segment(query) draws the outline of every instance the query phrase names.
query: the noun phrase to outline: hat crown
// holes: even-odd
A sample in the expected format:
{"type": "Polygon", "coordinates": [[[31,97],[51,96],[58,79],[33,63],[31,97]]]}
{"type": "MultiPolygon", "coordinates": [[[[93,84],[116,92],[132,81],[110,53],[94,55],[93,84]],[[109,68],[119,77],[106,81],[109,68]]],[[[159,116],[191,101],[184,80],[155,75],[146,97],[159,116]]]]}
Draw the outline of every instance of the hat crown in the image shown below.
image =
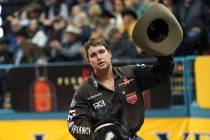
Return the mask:
{"type": "Polygon", "coordinates": [[[153,20],[149,26],[148,25],[147,34],[148,36],[151,41],[156,42],[160,42],[166,39],[168,35],[169,31],[169,28],[166,22],[162,19],[158,18],[158,19],[153,20]]]}

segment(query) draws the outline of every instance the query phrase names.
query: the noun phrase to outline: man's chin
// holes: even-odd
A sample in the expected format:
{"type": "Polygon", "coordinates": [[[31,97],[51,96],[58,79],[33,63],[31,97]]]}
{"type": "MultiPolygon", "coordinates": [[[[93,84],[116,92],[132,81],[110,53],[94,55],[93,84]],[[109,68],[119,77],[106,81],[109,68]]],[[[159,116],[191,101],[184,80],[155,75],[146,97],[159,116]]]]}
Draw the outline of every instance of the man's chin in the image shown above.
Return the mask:
{"type": "Polygon", "coordinates": [[[97,70],[102,71],[108,69],[108,66],[104,65],[99,67],[98,66],[97,70]]]}
{"type": "Polygon", "coordinates": [[[96,70],[101,71],[108,69],[107,68],[107,67],[101,67],[96,70]]]}

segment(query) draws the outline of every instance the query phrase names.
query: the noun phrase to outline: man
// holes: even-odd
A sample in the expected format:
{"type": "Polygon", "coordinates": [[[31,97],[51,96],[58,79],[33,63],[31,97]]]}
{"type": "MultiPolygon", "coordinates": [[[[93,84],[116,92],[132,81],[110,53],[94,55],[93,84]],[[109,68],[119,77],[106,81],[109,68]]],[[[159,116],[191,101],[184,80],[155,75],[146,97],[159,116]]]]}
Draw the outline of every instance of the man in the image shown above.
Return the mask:
{"type": "Polygon", "coordinates": [[[68,126],[69,130],[73,136],[77,139],[82,140],[86,140],[91,139],[92,132],[90,128],[91,124],[89,122],[89,117],[88,115],[91,108],[96,112],[103,112],[103,110],[105,114],[108,107],[108,110],[112,110],[116,107],[116,103],[111,102],[114,101],[114,95],[117,94],[122,103],[124,107],[124,113],[122,116],[122,120],[123,124],[127,129],[129,133],[131,139],[137,139],[136,132],[140,129],[143,124],[144,120],[144,106],[142,92],[147,89],[155,86],[169,78],[173,70],[173,59],[171,56],[157,57],[158,62],[153,65],[132,65],[121,67],[113,67],[111,63],[112,54],[111,53],[108,45],[104,39],[97,38],[95,39],[90,39],[85,45],[85,50],[88,62],[91,66],[93,70],[92,74],[79,88],[76,92],[74,96],[70,107],[68,119],[68,126]]]}
{"type": "Polygon", "coordinates": [[[137,58],[138,55],[134,43],[127,38],[123,38],[123,36],[118,29],[114,28],[116,29],[112,29],[109,35],[110,39],[110,43],[109,47],[112,53],[112,60],[117,62],[118,61],[122,61],[122,59],[130,59],[134,58],[133,59],[137,58]]]}
{"type": "Polygon", "coordinates": [[[81,61],[82,59],[81,55],[82,43],[80,40],[79,35],[80,37],[81,30],[75,26],[71,25],[70,25],[66,27],[65,39],[65,43],[62,43],[55,39],[55,40],[50,41],[49,45],[51,49],[51,56],[50,61],[81,61]]]}
{"type": "Polygon", "coordinates": [[[8,51],[9,44],[9,40],[8,39],[3,37],[4,38],[0,38],[0,64],[9,64],[13,63],[12,56],[13,58],[13,54],[12,53],[8,51]]]}
{"type": "Polygon", "coordinates": [[[209,10],[207,6],[202,2],[204,1],[196,0],[182,0],[184,1],[179,1],[175,13],[176,16],[182,26],[184,34],[183,42],[182,42],[181,46],[175,53],[175,55],[182,55],[180,56],[187,55],[199,55],[206,54],[209,50],[207,38],[207,28],[205,28],[209,26],[209,10]]]}
{"type": "Polygon", "coordinates": [[[129,39],[132,40],[132,32],[135,25],[137,21],[137,14],[132,10],[128,9],[127,11],[127,9],[123,11],[122,12],[123,25],[119,27],[119,31],[124,35],[122,36],[129,39]]]}

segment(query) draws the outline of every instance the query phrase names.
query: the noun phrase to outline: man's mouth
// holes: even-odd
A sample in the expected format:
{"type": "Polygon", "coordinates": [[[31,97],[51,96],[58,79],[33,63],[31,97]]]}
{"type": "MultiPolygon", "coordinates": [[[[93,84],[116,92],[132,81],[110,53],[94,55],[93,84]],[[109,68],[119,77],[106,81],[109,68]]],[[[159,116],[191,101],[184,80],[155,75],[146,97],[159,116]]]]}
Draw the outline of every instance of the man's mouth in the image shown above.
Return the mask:
{"type": "Polygon", "coordinates": [[[102,65],[106,63],[104,62],[99,62],[98,65],[102,65]]]}

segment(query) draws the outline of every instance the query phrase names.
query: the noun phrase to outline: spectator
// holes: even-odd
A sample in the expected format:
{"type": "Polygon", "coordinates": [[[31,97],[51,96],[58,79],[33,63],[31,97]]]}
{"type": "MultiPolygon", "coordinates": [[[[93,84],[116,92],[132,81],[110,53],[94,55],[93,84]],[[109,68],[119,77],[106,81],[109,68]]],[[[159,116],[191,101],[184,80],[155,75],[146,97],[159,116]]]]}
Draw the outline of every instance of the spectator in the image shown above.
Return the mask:
{"type": "Polygon", "coordinates": [[[71,18],[72,22],[74,25],[78,25],[79,23],[79,19],[82,15],[83,17],[87,15],[84,13],[79,5],[74,5],[72,8],[71,14],[71,18]]]}
{"type": "Polygon", "coordinates": [[[22,26],[27,26],[29,23],[31,19],[37,19],[37,20],[39,19],[42,12],[42,8],[41,5],[36,2],[33,2],[31,3],[25,7],[18,13],[20,14],[19,17],[21,19],[19,19],[21,23],[22,26]]]}
{"type": "Polygon", "coordinates": [[[8,48],[9,42],[6,38],[1,38],[0,41],[0,64],[9,64],[13,63],[12,57],[13,57],[11,52],[9,52],[7,48],[8,48]]]}
{"type": "Polygon", "coordinates": [[[83,12],[86,13],[88,13],[89,6],[88,5],[88,1],[86,0],[77,0],[78,4],[83,12]]]}
{"type": "Polygon", "coordinates": [[[107,39],[109,38],[109,34],[111,30],[115,27],[115,24],[110,20],[114,18],[114,15],[107,10],[103,10],[99,17],[97,26],[101,28],[103,31],[103,36],[106,40],[107,39]]]}
{"type": "Polygon", "coordinates": [[[120,28],[120,31],[123,35],[123,37],[127,38],[131,40],[132,40],[132,32],[134,27],[136,23],[137,17],[136,13],[132,10],[128,9],[129,10],[124,10],[122,13],[123,20],[123,24],[120,28]]]}
{"type": "Polygon", "coordinates": [[[66,39],[64,44],[60,44],[62,43],[57,40],[54,40],[50,41],[49,45],[51,49],[51,54],[49,62],[50,61],[81,61],[82,59],[81,53],[82,45],[81,41],[79,39],[79,35],[80,37],[81,30],[76,27],[72,25],[68,25],[66,29],[65,38],[66,39]]]}
{"type": "MultiPolygon", "coordinates": [[[[80,39],[82,42],[86,42],[89,38],[91,34],[91,30],[92,32],[89,20],[87,14],[83,11],[82,10],[80,5],[74,5],[71,12],[72,18],[71,20],[72,24],[76,25],[77,27],[81,29],[80,39]]],[[[81,0],[80,2],[82,2],[81,0]]]]}
{"type": "Polygon", "coordinates": [[[55,40],[55,39],[63,43],[64,39],[65,30],[66,26],[66,22],[63,17],[56,17],[52,22],[51,26],[50,24],[51,28],[48,28],[49,30],[47,35],[49,36],[49,40],[55,40]]]}
{"type": "Polygon", "coordinates": [[[132,5],[133,9],[137,15],[138,17],[138,19],[142,17],[145,12],[148,8],[148,6],[144,4],[144,1],[142,0],[130,0],[132,1],[132,5]]]}
{"type": "Polygon", "coordinates": [[[41,15],[42,11],[43,10],[41,5],[36,2],[32,2],[29,6],[25,7],[28,9],[26,11],[29,19],[39,19],[41,15]]]}
{"type": "Polygon", "coordinates": [[[180,23],[183,28],[184,34],[184,40],[183,38],[182,46],[176,51],[176,55],[184,55],[189,54],[187,55],[198,54],[202,54],[206,52],[207,50],[207,35],[205,27],[206,27],[208,23],[206,20],[208,16],[208,10],[206,6],[199,0],[183,0],[185,1],[179,3],[177,7],[176,14],[178,19],[180,23]]]}
{"type": "Polygon", "coordinates": [[[64,18],[66,20],[67,20],[69,16],[68,12],[69,13],[68,7],[66,3],[63,3],[59,0],[46,0],[45,3],[43,10],[44,8],[44,10],[41,15],[41,21],[43,21],[43,23],[48,25],[49,24],[57,17],[60,16],[64,18]]]}
{"type": "Polygon", "coordinates": [[[31,38],[29,39],[33,38],[36,33],[39,29],[40,25],[39,27],[39,21],[36,19],[31,19],[29,25],[28,25],[26,30],[28,38],[31,38]]]}
{"type": "Polygon", "coordinates": [[[110,36],[110,49],[112,53],[112,59],[114,60],[118,60],[122,61],[120,60],[125,59],[137,58],[137,53],[135,47],[135,45],[131,41],[126,38],[123,38],[121,33],[120,33],[118,29],[113,29],[110,33],[109,38],[110,36]]]}
{"type": "Polygon", "coordinates": [[[90,23],[88,18],[87,15],[83,14],[85,15],[81,15],[78,19],[78,25],[77,23],[78,26],[81,30],[80,39],[82,42],[83,43],[87,41],[87,39],[88,41],[91,35],[92,30],[93,30],[90,25],[89,23],[90,23]]]}
{"type": "Polygon", "coordinates": [[[122,27],[123,22],[122,15],[122,11],[124,10],[125,6],[124,2],[121,0],[115,0],[114,3],[114,15],[116,20],[115,24],[117,25],[114,27],[119,28],[121,25],[122,27]]]}
{"type": "Polygon", "coordinates": [[[99,16],[102,12],[102,10],[99,4],[92,0],[93,1],[91,1],[88,3],[89,7],[88,11],[88,15],[90,22],[90,26],[93,28],[95,28],[97,25],[98,18],[99,16]]]}
{"type": "Polygon", "coordinates": [[[8,51],[12,53],[15,53],[18,49],[19,48],[16,42],[16,33],[22,28],[20,22],[17,17],[16,17],[11,16],[7,18],[9,22],[9,28],[10,30],[9,29],[7,36],[6,34],[7,39],[8,37],[9,43],[8,51]]]}
{"type": "Polygon", "coordinates": [[[42,50],[38,47],[34,45],[27,41],[27,36],[28,38],[26,31],[23,29],[19,30],[16,34],[16,41],[19,48],[18,49],[14,54],[14,61],[15,65],[18,65],[22,63],[35,63],[42,55],[42,50]]]}
{"type": "Polygon", "coordinates": [[[42,39],[41,36],[37,37],[34,38],[36,38],[33,42],[33,38],[31,43],[30,41],[28,44],[29,48],[28,49],[28,54],[30,55],[32,62],[28,62],[30,63],[41,64],[47,64],[48,60],[48,58],[46,54],[45,55],[45,50],[43,50],[47,47],[41,45],[45,44],[43,43],[45,39],[44,36],[42,39]],[[38,43],[38,38],[40,38],[40,40],[38,43]]]}

